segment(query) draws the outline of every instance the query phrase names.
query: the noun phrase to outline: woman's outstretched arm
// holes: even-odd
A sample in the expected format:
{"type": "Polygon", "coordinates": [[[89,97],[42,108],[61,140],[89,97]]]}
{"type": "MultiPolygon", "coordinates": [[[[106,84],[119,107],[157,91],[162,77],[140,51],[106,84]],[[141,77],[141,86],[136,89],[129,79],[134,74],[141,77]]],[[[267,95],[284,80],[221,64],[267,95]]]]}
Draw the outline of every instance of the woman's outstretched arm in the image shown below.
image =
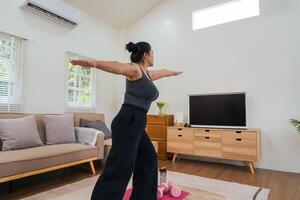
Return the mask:
{"type": "Polygon", "coordinates": [[[181,71],[175,71],[164,69],[160,70],[148,70],[150,76],[153,81],[156,80],[166,77],[178,75],[184,73],[181,71]]]}
{"type": "Polygon", "coordinates": [[[71,60],[71,63],[74,65],[80,65],[84,67],[96,68],[107,72],[120,75],[124,75],[129,77],[133,77],[137,72],[137,66],[133,63],[122,63],[115,61],[99,61],[81,60],[71,60]]]}

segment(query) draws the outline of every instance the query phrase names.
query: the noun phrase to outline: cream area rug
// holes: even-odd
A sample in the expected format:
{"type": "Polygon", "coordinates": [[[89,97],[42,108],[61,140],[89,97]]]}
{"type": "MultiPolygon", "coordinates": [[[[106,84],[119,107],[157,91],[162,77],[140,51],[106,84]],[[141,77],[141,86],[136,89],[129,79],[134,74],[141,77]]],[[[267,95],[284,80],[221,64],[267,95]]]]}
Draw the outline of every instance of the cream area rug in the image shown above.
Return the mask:
{"type": "MultiPolygon", "coordinates": [[[[181,189],[190,193],[184,200],[254,200],[267,200],[269,193],[269,189],[261,188],[253,186],[231,182],[224,181],[213,179],[171,171],[167,171],[167,182],[172,181],[182,188],[181,189]]],[[[23,200],[89,200],[94,186],[99,176],[89,178],[70,184],[57,188],[32,196],[31,197],[23,198],[23,200]]],[[[132,176],[127,187],[128,188],[132,187],[132,176]]]]}

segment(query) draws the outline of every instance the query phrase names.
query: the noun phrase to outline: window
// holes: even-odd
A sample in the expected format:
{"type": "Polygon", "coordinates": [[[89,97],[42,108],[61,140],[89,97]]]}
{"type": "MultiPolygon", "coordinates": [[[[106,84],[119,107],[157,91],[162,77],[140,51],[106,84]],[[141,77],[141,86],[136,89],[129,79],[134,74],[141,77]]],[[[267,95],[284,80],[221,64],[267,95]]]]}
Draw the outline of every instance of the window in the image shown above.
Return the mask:
{"type": "Polygon", "coordinates": [[[193,30],[195,30],[212,26],[221,24],[251,17],[260,15],[259,14],[259,0],[231,0],[231,1],[211,7],[193,12],[193,30]]]}
{"type": "MultiPolygon", "coordinates": [[[[95,109],[95,73],[94,69],[84,67],[80,66],[74,65],[68,62],[67,79],[67,111],[72,111],[93,112],[95,109]]],[[[68,52],[69,60],[74,59],[87,59],[91,60],[92,59],[80,55],[68,52]]]]}
{"type": "Polygon", "coordinates": [[[18,113],[23,112],[23,101],[22,78],[22,65],[23,39],[0,32],[0,112],[11,112],[18,113]]]}

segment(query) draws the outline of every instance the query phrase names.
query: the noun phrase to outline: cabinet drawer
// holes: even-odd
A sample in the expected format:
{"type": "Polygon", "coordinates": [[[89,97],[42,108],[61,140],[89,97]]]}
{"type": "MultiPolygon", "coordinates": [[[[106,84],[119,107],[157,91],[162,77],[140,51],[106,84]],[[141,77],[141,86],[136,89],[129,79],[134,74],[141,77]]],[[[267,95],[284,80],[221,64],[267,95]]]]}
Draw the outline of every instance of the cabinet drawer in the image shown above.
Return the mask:
{"type": "Polygon", "coordinates": [[[147,124],[160,124],[165,125],[166,123],[166,116],[160,115],[147,115],[147,124]]]}
{"type": "Polygon", "coordinates": [[[228,137],[223,137],[222,156],[222,157],[226,159],[230,159],[248,161],[257,161],[257,140],[253,139],[246,138],[228,137]]]}
{"type": "Polygon", "coordinates": [[[219,137],[199,136],[200,137],[195,137],[194,144],[194,154],[197,155],[210,157],[214,157],[221,158],[222,156],[222,145],[221,141],[222,141],[221,137],[219,137]]]}
{"type": "Polygon", "coordinates": [[[146,128],[146,131],[151,139],[157,139],[166,140],[166,127],[163,125],[150,125],[148,124],[146,128]]]}
{"type": "Polygon", "coordinates": [[[181,128],[168,128],[167,133],[167,152],[177,153],[188,154],[193,154],[193,138],[194,140],[193,132],[194,134],[193,130],[189,129],[181,128]]]}
{"type": "Polygon", "coordinates": [[[196,137],[200,137],[198,136],[203,137],[203,136],[206,137],[216,137],[221,138],[222,136],[222,132],[217,130],[209,130],[203,129],[197,130],[198,129],[194,130],[194,136],[196,137]]]}
{"type": "Polygon", "coordinates": [[[239,138],[256,139],[257,137],[257,132],[255,131],[251,131],[235,130],[226,130],[222,131],[223,133],[223,137],[235,137],[239,138]]]}
{"type": "Polygon", "coordinates": [[[168,128],[167,131],[167,140],[177,141],[184,142],[193,142],[194,135],[192,134],[194,133],[193,130],[182,128],[168,128]]]}
{"type": "Polygon", "coordinates": [[[194,152],[193,143],[185,143],[173,141],[167,141],[167,152],[173,153],[177,153],[184,154],[193,155],[194,152]]]}
{"type": "Polygon", "coordinates": [[[164,141],[157,141],[156,139],[156,141],[158,144],[158,150],[157,154],[165,154],[166,152],[166,142],[164,141]]]}

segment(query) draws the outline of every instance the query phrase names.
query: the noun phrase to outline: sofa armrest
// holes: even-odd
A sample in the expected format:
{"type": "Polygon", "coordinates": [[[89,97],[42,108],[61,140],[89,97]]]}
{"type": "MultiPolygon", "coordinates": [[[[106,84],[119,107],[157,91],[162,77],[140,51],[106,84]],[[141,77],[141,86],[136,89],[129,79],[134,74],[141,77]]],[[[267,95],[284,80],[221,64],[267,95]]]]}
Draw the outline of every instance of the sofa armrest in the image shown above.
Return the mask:
{"type": "Polygon", "coordinates": [[[98,159],[103,159],[104,157],[104,133],[99,133],[97,136],[96,144],[95,145],[97,146],[98,150],[98,159]]]}

